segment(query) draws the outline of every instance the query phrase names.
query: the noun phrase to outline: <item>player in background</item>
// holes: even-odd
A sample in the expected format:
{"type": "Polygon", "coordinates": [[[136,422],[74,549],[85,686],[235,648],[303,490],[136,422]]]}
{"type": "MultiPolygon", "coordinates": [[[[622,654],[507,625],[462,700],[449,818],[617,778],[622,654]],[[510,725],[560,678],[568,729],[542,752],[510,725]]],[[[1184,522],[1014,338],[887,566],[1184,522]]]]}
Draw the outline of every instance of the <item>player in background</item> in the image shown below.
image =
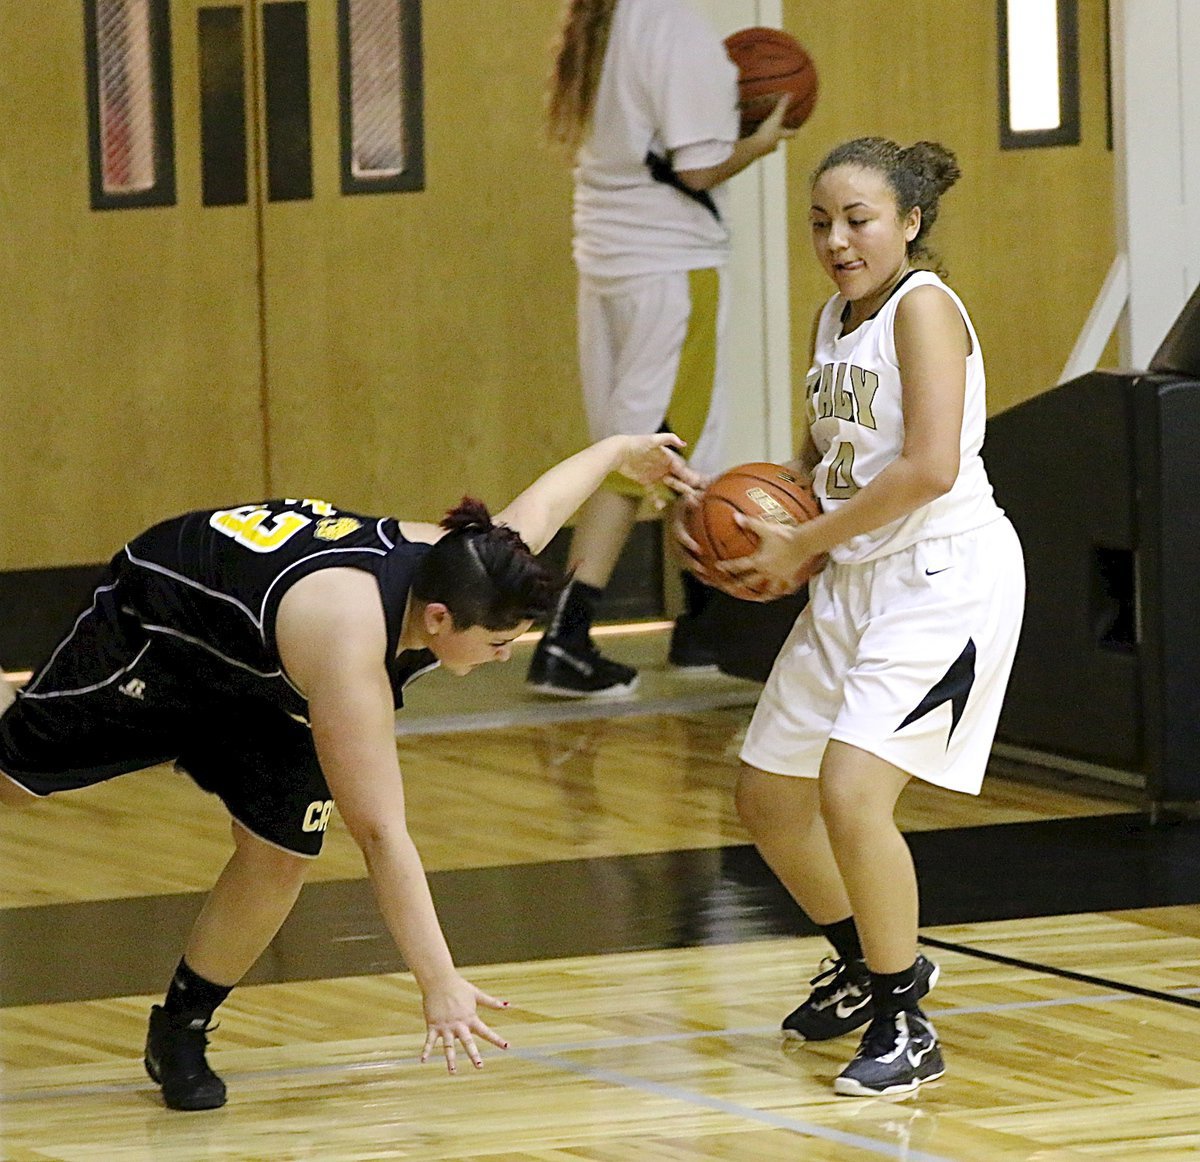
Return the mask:
{"type": "MultiPolygon", "coordinates": [[[[727,404],[724,380],[725,272],[731,240],[723,209],[725,182],[793,134],[781,125],[788,101],[785,97],[755,132],[739,140],[737,73],[715,31],[688,0],[570,0],[565,4],[549,90],[549,137],[575,155],[574,258],[578,271],[578,354],[584,402],[592,438],[671,429],[687,441],[691,466],[709,474],[721,467],[727,404]]],[[[644,491],[628,480],[615,480],[587,503],[575,528],[570,553],[575,573],[532,660],[527,681],[540,692],[568,698],[629,694],[637,684],[637,670],[601,656],[589,635],[597,605],[633,527],[644,491]]],[[[682,668],[712,669],[717,661],[701,620],[709,592],[697,578],[684,572],[685,611],[676,622],[668,659],[682,668]]]]}
{"type": "Polygon", "coordinates": [[[792,528],[739,516],[761,539],[755,554],[714,567],[772,597],[791,590],[799,564],[828,552],[831,563],[810,582],[810,601],[779,654],[747,731],[737,807],[764,859],[830,941],[837,956],[807,999],[783,1021],[785,1033],[821,1041],[867,1024],[858,1052],[834,1082],[838,1094],[869,1095],[907,1092],[943,1073],[941,1047],[919,1001],[936,982],[937,968],[917,952],[918,888],[911,854],[893,818],[896,801],[912,777],[969,794],[980,789],[1017,643],[1024,602],[1024,568],[1017,535],[995,501],[980,455],[986,416],[984,368],[978,339],[961,300],[935,273],[918,268],[942,195],[960,177],[955,158],[941,145],[862,138],[835,147],[815,169],[809,221],[816,257],[838,290],[818,314],[812,367],[806,383],[808,438],[796,468],[811,475],[824,514],[792,528]]]}
{"type": "Polygon", "coordinates": [[[673,450],[682,442],[672,434],[609,437],[547,471],[492,519],[482,502],[466,499],[438,526],[345,512],[319,500],[280,500],[187,514],[149,528],[120,551],[70,632],[17,696],[0,680],[0,801],[16,806],[163,762],[174,762],[203,788],[219,795],[231,815],[235,849],[196,921],[163,1003],[152,1010],[144,1062],[172,1109],[205,1109],[224,1105],[227,1090],[204,1056],[214,1012],[266,948],[296,901],[310,860],[318,855],[334,802],[362,854],[386,924],[422,991],[427,1031],[421,1060],[440,1046],[453,1073],[458,1041],[476,1067],[483,1065],[475,1038],[507,1046],[476,1010],[505,1006],[458,974],[439,924],[419,856],[408,833],[393,719],[408,681],[439,664],[457,675],[510,656],[513,640],[550,611],[560,585],[533,556],[612,471],[646,485],[689,471],[673,450]]]}

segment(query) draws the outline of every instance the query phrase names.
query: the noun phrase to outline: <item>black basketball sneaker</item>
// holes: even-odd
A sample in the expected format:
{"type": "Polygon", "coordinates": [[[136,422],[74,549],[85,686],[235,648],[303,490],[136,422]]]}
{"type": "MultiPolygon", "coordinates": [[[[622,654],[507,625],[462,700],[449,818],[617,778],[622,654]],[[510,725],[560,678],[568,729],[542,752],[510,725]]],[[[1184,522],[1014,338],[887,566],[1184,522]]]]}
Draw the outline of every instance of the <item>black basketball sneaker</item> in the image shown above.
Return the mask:
{"type": "Polygon", "coordinates": [[[870,1097],[908,1093],[917,1089],[920,1085],[944,1075],[944,1064],[934,1027],[919,1009],[910,1009],[871,1021],[855,1056],[833,1083],[835,1092],[842,1095],[870,1097]]]}
{"type": "MultiPolygon", "coordinates": [[[[871,991],[871,978],[864,959],[834,960],[827,958],[821,961],[821,971],[809,982],[815,987],[806,1000],[784,1019],[781,1029],[786,1037],[808,1041],[820,1041],[835,1038],[865,1025],[874,1015],[871,991]]],[[[919,1001],[935,986],[940,972],[939,967],[922,955],[916,957],[914,1001],[919,1001]]]]}
{"type": "Polygon", "coordinates": [[[189,1018],[186,1014],[178,1015],[170,1014],[157,1004],[151,1011],[144,1061],[149,1076],[161,1086],[165,1105],[175,1110],[200,1110],[218,1108],[226,1103],[226,1085],[208,1066],[205,1054],[208,1041],[207,1035],[212,1029],[203,1018],[189,1018]]]}
{"type": "Polygon", "coordinates": [[[639,679],[635,668],[604,658],[589,639],[583,647],[546,635],[539,643],[530,664],[527,681],[530,688],[540,693],[566,698],[616,698],[631,694],[637,687],[639,679]]]}

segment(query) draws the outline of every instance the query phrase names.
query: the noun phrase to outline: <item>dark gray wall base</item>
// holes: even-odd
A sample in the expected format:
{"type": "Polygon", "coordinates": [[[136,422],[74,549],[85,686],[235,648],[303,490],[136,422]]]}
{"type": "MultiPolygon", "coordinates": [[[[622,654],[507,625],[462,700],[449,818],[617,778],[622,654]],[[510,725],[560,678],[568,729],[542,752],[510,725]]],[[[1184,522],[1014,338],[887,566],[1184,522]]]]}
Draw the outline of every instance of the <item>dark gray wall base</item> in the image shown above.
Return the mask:
{"type": "Polygon", "coordinates": [[[104,565],[91,565],[5,572],[0,572],[0,668],[11,670],[29,669],[43,661],[72,624],[80,611],[87,605],[104,565]]]}

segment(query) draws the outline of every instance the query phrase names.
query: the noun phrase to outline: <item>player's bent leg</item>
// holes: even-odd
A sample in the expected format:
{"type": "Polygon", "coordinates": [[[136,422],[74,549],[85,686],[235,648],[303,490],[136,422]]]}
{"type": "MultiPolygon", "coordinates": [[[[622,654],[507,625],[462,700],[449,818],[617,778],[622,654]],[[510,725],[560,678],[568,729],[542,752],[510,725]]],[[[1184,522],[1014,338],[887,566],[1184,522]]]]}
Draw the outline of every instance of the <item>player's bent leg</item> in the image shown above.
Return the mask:
{"type": "Polygon", "coordinates": [[[226,1085],[210,1068],[205,1057],[214,1009],[261,955],[290,912],[302,886],[310,860],[260,839],[235,821],[233,831],[236,849],[209,895],[189,937],[186,950],[164,1005],[152,1008],[145,1055],[146,1071],[162,1088],[164,1101],[170,1108],[186,1110],[214,1109],[226,1103],[226,1085]],[[180,1002],[181,986],[189,986],[196,1003],[180,1002]]]}
{"type": "Polygon", "coordinates": [[[835,858],[855,916],[866,959],[874,972],[895,972],[910,965],[915,957],[918,917],[917,884],[911,854],[894,821],[895,803],[911,776],[893,765],[860,748],[833,739],[826,748],[820,779],[821,811],[835,858]]]}
{"type": "Polygon", "coordinates": [[[896,801],[911,777],[908,773],[865,750],[834,740],[827,747],[820,778],[822,811],[833,850],[849,896],[870,971],[869,984],[873,1013],[856,1055],[834,1081],[834,1092],[857,1097],[906,1093],[943,1074],[944,1066],[936,1032],[918,1004],[937,980],[937,967],[917,954],[918,890],[911,854],[893,819],[896,801]]]}
{"type": "Polygon", "coordinates": [[[850,913],[850,905],[830,844],[820,809],[820,787],[817,779],[771,774],[746,765],[741,768],[735,794],[735,803],[739,815],[764,859],[800,906],[815,923],[823,925],[843,918],[850,913]]]}
{"type": "MultiPolygon", "coordinates": [[[[829,934],[838,926],[845,927],[851,909],[820,813],[820,791],[817,779],[771,774],[746,765],[740,773],[736,794],[737,811],[765,860],[804,911],[829,934]]],[[[780,1023],[784,1037],[806,1041],[822,1041],[841,1036],[867,1023],[871,1017],[870,977],[859,949],[824,958],[810,983],[811,991],[780,1023]]]]}
{"type": "Polygon", "coordinates": [[[236,849],[210,893],[190,934],[185,955],[192,968],[204,978],[229,987],[236,984],[261,955],[290,912],[303,885],[311,860],[263,840],[235,822],[232,826],[236,849]]]}
{"type": "Polygon", "coordinates": [[[16,700],[16,691],[14,687],[7,679],[0,677],[0,715],[16,700]]]}

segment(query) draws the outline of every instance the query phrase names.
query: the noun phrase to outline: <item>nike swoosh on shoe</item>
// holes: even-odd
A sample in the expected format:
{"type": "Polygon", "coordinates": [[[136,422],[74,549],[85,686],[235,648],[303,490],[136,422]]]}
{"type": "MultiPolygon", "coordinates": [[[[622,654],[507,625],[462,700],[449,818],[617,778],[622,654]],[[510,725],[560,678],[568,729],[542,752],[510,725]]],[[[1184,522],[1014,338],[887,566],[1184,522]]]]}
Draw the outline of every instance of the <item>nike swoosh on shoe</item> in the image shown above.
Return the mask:
{"type": "Polygon", "coordinates": [[[871,1002],[871,996],[867,994],[858,999],[854,1002],[848,1004],[847,1000],[841,1000],[836,1004],[835,1013],[838,1018],[843,1020],[849,1017],[871,1002]]]}

